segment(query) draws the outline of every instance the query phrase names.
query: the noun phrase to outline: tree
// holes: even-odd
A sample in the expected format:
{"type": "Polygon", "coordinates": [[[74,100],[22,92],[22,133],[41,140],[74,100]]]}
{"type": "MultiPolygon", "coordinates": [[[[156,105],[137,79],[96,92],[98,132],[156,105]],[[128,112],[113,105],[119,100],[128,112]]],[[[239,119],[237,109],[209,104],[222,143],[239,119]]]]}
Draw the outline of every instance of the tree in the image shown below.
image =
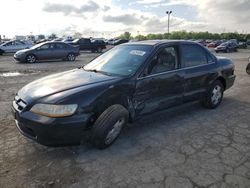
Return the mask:
{"type": "Polygon", "coordinates": [[[76,32],[73,34],[73,38],[78,39],[78,38],[82,38],[82,33],[78,32],[76,32]]]}
{"type": "Polygon", "coordinates": [[[57,35],[54,33],[53,33],[47,37],[49,38],[47,39],[53,40],[57,38],[57,35]]]}
{"type": "Polygon", "coordinates": [[[124,34],[120,35],[119,38],[129,40],[131,39],[131,33],[129,32],[124,32],[124,34]]]}

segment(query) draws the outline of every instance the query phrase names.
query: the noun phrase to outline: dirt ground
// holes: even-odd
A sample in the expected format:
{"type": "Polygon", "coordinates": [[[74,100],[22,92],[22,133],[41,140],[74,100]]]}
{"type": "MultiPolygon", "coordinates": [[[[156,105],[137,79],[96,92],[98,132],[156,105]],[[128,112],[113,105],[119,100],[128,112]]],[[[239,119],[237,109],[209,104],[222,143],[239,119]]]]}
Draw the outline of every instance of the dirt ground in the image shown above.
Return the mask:
{"type": "Polygon", "coordinates": [[[225,93],[224,99],[220,107],[214,110],[208,110],[203,108],[197,103],[188,104],[183,106],[153,114],[127,126],[117,141],[109,148],[105,150],[97,150],[86,144],[78,146],[53,148],[40,145],[24,137],[18,132],[11,114],[10,107],[15,94],[22,86],[34,80],[50,74],[72,69],[85,64],[98,54],[84,53],[74,62],[45,62],[33,64],[23,64],[15,63],[11,55],[0,56],[0,188],[22,187],[26,188],[39,187],[63,187],[76,188],[89,187],[93,188],[130,187],[155,188],[159,187],[178,188],[201,188],[205,187],[214,188],[232,188],[236,187],[245,188],[250,188],[250,78],[245,71],[247,59],[250,55],[250,49],[245,49],[236,53],[224,54],[219,55],[232,58],[235,63],[237,79],[234,86],[225,93]],[[21,75],[13,77],[5,77],[7,72],[14,72],[19,71],[21,75]]]}

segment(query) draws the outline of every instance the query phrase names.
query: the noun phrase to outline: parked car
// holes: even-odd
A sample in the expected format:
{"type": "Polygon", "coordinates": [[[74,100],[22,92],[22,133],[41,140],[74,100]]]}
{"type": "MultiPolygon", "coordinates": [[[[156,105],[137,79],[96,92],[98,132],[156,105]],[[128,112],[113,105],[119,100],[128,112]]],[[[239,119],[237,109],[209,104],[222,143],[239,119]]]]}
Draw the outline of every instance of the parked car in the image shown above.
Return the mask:
{"type": "Polygon", "coordinates": [[[76,39],[73,41],[68,44],[70,44],[76,46],[80,46],[80,50],[88,50],[94,52],[102,52],[103,49],[106,49],[106,44],[104,43],[94,42],[90,42],[92,41],[88,38],[82,38],[80,39],[76,39]]]}
{"type": "Polygon", "coordinates": [[[242,49],[246,49],[247,47],[247,43],[245,42],[239,42],[238,47],[238,48],[242,49]]]}
{"type": "Polygon", "coordinates": [[[15,59],[20,62],[34,63],[38,60],[46,60],[61,59],[71,61],[75,61],[75,59],[79,54],[79,47],[75,47],[65,43],[61,42],[45,42],[36,45],[29,49],[21,50],[15,53],[14,56],[15,59]]]}
{"type": "Polygon", "coordinates": [[[237,52],[238,47],[234,44],[236,43],[228,42],[224,42],[226,43],[223,43],[216,47],[215,50],[216,53],[221,52],[229,53],[230,52],[237,52]]]}
{"type": "Polygon", "coordinates": [[[113,40],[113,45],[118,45],[129,42],[129,40],[125,39],[118,39],[114,41],[113,40]]]}
{"type": "Polygon", "coordinates": [[[26,43],[22,41],[18,40],[11,40],[13,41],[9,41],[4,43],[0,45],[0,55],[2,55],[4,53],[13,53],[19,50],[24,49],[30,48],[33,45],[30,43],[26,43]]]}
{"type": "Polygon", "coordinates": [[[250,56],[248,59],[249,62],[246,68],[247,75],[248,73],[250,76],[250,56]]]}
{"type": "Polygon", "coordinates": [[[202,46],[206,46],[206,41],[203,39],[199,39],[194,41],[196,42],[202,45],[202,46]]]}
{"type": "Polygon", "coordinates": [[[115,47],[101,55],[83,67],[45,77],[36,81],[30,83],[19,90],[14,100],[12,109],[17,127],[22,134],[44,145],[53,145],[74,143],[78,143],[82,140],[89,139],[93,145],[99,148],[106,148],[114,142],[127,122],[136,120],[138,117],[188,102],[197,100],[201,100],[204,106],[211,109],[218,107],[223,99],[223,92],[232,86],[235,79],[233,62],[229,59],[225,58],[217,58],[208,50],[204,47],[194,42],[160,40],[162,41],[147,41],[123,44],[115,47]]]}
{"type": "Polygon", "coordinates": [[[249,39],[246,41],[247,45],[250,45],[250,39],[249,39]]]}
{"type": "Polygon", "coordinates": [[[62,42],[69,43],[73,42],[75,40],[71,38],[67,38],[67,39],[62,40],[62,42]]]}
{"type": "Polygon", "coordinates": [[[217,40],[218,41],[214,41],[208,44],[207,47],[210,48],[214,48],[218,46],[222,43],[221,41],[217,40]]]}

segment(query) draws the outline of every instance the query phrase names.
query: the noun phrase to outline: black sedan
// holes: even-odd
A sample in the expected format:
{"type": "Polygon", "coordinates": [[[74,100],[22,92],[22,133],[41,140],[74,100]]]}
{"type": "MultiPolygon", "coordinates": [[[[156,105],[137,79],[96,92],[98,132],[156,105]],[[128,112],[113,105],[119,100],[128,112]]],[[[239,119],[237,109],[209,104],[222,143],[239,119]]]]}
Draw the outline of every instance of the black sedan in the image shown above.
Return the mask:
{"type": "Polygon", "coordinates": [[[70,45],[63,42],[43,42],[45,43],[41,43],[34,46],[29,49],[21,50],[15,53],[14,57],[17,61],[30,63],[34,63],[38,60],[48,60],[61,59],[71,61],[75,61],[76,58],[79,54],[79,47],[75,47],[70,45]]]}
{"type": "Polygon", "coordinates": [[[223,43],[216,47],[215,50],[216,53],[221,52],[229,53],[230,52],[236,52],[238,48],[236,44],[232,42],[227,42],[223,43]]]}
{"type": "Polygon", "coordinates": [[[147,41],[141,42],[129,43],[117,46],[98,57],[85,66],[76,69],[45,77],[30,83],[19,90],[13,102],[12,110],[14,115],[17,127],[22,134],[44,145],[52,145],[74,143],[78,143],[86,138],[91,141],[93,145],[99,148],[105,148],[112,144],[116,139],[127,122],[136,120],[140,116],[195,100],[200,100],[205,107],[212,109],[218,107],[222,100],[224,91],[232,86],[235,79],[233,62],[229,59],[225,58],[217,58],[201,45],[193,42],[183,41],[147,41]]]}

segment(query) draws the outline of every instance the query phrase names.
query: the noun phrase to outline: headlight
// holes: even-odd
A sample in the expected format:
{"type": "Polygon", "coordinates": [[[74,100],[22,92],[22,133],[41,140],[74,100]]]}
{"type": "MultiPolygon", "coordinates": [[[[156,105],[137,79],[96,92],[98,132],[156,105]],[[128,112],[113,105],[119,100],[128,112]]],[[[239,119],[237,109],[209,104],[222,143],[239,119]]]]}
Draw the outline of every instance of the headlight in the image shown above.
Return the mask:
{"type": "Polygon", "coordinates": [[[62,117],[69,116],[75,113],[75,112],[77,108],[77,104],[64,105],[60,105],[42,104],[36,104],[29,110],[32,112],[41,115],[49,117],[62,117]]]}

